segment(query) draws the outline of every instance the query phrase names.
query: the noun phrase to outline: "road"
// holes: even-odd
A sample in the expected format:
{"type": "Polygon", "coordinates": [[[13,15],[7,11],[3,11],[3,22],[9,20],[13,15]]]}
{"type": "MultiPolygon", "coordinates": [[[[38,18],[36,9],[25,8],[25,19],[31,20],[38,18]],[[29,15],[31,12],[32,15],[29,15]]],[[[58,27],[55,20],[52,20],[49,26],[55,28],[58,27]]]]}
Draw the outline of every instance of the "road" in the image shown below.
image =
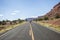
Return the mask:
{"type": "Polygon", "coordinates": [[[26,23],[15,28],[5,33],[0,36],[0,40],[60,40],[60,34],[53,31],[49,29],[47,29],[47,28],[40,25],[36,23],[32,22],[31,24],[27,22],[28,23],[26,23]]]}

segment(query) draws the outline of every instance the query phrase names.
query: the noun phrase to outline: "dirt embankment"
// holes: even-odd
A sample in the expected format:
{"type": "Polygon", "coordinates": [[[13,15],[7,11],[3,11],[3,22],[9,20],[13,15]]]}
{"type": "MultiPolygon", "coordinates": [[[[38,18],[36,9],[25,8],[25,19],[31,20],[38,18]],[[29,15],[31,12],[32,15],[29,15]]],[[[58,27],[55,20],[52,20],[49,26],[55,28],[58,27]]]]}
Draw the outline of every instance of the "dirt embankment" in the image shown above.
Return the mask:
{"type": "Polygon", "coordinates": [[[53,19],[55,20],[50,20],[44,21],[42,22],[54,25],[60,26],[60,19],[53,19]]]}
{"type": "Polygon", "coordinates": [[[40,21],[36,22],[43,26],[48,28],[52,28],[51,29],[56,31],[56,32],[60,33],[60,19],[55,19],[53,20],[48,20],[40,21]]]}

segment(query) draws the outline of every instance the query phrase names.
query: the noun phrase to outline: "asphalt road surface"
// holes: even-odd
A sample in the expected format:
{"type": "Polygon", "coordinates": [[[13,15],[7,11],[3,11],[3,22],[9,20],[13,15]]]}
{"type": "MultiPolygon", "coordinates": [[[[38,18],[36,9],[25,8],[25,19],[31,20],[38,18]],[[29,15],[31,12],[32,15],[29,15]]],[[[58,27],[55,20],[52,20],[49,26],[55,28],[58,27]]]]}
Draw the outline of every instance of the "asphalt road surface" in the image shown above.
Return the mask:
{"type": "Polygon", "coordinates": [[[26,23],[15,28],[1,35],[0,36],[0,40],[60,40],[60,34],[53,31],[49,29],[47,29],[47,28],[40,25],[36,23],[34,23],[32,22],[31,24],[27,22],[28,23],[26,23]]]}

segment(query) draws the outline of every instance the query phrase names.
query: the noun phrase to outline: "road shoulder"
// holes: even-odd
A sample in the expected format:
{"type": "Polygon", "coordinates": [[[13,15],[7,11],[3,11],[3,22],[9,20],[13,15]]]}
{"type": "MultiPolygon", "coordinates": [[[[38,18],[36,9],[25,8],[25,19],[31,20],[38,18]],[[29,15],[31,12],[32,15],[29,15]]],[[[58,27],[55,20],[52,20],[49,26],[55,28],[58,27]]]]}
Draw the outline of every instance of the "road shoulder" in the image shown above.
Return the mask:
{"type": "Polygon", "coordinates": [[[60,34],[60,31],[56,30],[55,28],[51,27],[50,26],[45,24],[38,21],[39,22],[35,22],[33,23],[37,23],[37,24],[42,26],[48,28],[48,29],[60,34]]]}

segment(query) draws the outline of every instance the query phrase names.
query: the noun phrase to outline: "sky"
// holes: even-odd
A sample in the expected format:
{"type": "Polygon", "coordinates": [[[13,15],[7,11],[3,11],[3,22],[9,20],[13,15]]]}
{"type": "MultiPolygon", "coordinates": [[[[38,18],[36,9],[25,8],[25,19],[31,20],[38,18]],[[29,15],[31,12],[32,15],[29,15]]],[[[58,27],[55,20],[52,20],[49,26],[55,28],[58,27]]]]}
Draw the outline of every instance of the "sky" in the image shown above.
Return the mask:
{"type": "Polygon", "coordinates": [[[19,18],[22,19],[33,17],[34,18],[38,16],[40,16],[44,15],[50,11],[53,7],[55,5],[60,2],[60,0],[0,0],[0,20],[14,20],[19,18]]]}

